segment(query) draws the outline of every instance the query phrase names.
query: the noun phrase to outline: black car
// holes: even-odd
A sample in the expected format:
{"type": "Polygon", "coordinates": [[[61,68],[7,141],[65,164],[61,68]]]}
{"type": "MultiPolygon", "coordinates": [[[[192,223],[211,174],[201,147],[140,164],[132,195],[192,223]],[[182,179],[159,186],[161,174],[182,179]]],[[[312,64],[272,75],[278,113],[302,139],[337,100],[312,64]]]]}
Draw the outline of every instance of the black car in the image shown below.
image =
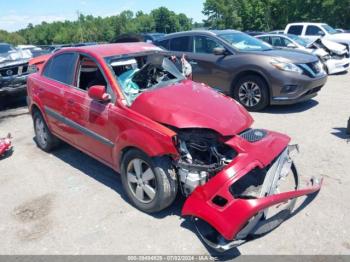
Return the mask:
{"type": "Polygon", "coordinates": [[[207,84],[234,98],[251,111],[261,110],[270,104],[290,104],[304,101],[316,96],[327,80],[327,75],[323,70],[322,66],[316,56],[297,51],[283,50],[274,49],[271,45],[241,32],[233,30],[205,30],[201,31],[190,31],[171,34],[156,43],[180,58],[184,53],[192,66],[193,80],[207,84]]]}
{"type": "Polygon", "coordinates": [[[0,96],[11,95],[16,95],[25,94],[26,90],[26,83],[27,77],[30,73],[30,69],[28,66],[28,59],[24,59],[21,53],[14,48],[10,44],[4,43],[0,43],[0,96]]]}

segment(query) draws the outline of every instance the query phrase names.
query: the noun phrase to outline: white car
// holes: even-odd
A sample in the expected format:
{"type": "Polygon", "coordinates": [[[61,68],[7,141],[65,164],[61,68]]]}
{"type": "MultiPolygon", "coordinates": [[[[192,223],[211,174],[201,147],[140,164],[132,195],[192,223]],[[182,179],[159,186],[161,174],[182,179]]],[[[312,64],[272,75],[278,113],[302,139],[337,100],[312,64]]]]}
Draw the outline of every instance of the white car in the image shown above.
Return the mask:
{"type": "Polygon", "coordinates": [[[300,23],[291,23],[287,25],[284,31],[285,34],[292,34],[297,35],[301,37],[310,41],[315,40],[321,37],[325,39],[333,41],[338,43],[347,45],[349,51],[350,47],[350,33],[339,33],[333,28],[327,24],[323,23],[310,23],[302,22],[300,23]]]}
{"type": "Polygon", "coordinates": [[[319,57],[319,58],[324,65],[325,69],[328,74],[333,74],[343,72],[348,70],[350,66],[349,52],[346,47],[346,46],[327,40],[323,38],[319,38],[314,41],[308,41],[299,37],[295,35],[287,34],[289,35],[281,34],[266,34],[262,35],[256,36],[257,38],[266,42],[277,48],[287,48],[306,52],[311,53],[319,57]]]}

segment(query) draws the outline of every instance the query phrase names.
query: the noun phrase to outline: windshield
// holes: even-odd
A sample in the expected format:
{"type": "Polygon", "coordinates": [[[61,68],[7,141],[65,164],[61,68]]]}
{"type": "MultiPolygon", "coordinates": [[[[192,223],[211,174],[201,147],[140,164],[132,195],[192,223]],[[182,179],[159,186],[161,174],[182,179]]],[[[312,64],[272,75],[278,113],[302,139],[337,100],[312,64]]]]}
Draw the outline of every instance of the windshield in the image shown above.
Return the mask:
{"type": "Polygon", "coordinates": [[[3,44],[1,45],[0,46],[0,53],[7,53],[13,50],[14,49],[10,46],[12,45],[9,45],[5,44],[5,45],[3,44]]]}
{"type": "Polygon", "coordinates": [[[311,41],[307,41],[303,39],[298,36],[292,34],[288,34],[289,39],[290,38],[299,44],[305,47],[307,47],[310,42],[311,41]]]}
{"type": "Polygon", "coordinates": [[[261,40],[257,39],[246,34],[237,32],[238,33],[227,33],[218,35],[218,36],[231,44],[232,46],[241,51],[265,51],[270,50],[273,48],[268,44],[266,43],[261,40]]]}
{"type": "Polygon", "coordinates": [[[322,25],[322,26],[324,29],[325,30],[330,34],[334,34],[338,33],[335,29],[330,26],[326,24],[322,25]]]}
{"type": "Polygon", "coordinates": [[[146,91],[167,86],[168,85],[184,80],[185,78],[180,72],[172,61],[167,57],[161,54],[152,54],[145,56],[137,56],[120,59],[110,59],[107,61],[113,70],[115,76],[123,91],[130,105],[140,94],[146,91]]]}

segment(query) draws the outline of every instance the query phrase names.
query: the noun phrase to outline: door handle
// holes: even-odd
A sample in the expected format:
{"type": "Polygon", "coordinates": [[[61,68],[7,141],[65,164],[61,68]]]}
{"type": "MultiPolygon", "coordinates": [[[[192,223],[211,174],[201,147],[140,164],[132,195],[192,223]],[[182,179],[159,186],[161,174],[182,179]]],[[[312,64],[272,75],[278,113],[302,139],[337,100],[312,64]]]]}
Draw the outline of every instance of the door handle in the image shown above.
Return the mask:
{"type": "Polygon", "coordinates": [[[188,62],[192,65],[196,65],[199,64],[195,61],[191,60],[188,62]]]}
{"type": "Polygon", "coordinates": [[[67,102],[69,105],[73,105],[74,104],[74,100],[70,99],[68,99],[67,102]]]}

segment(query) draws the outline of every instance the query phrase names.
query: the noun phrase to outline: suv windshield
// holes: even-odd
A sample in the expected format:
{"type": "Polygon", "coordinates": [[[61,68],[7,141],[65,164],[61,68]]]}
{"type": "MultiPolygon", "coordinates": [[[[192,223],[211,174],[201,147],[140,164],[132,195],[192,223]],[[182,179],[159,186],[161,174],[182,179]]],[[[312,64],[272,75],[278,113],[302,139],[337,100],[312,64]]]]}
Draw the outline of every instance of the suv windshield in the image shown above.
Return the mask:
{"type": "Polygon", "coordinates": [[[326,24],[325,24],[321,26],[323,27],[322,28],[330,34],[334,34],[338,33],[335,29],[330,26],[326,24]]]}
{"type": "Polygon", "coordinates": [[[235,48],[241,51],[265,51],[273,49],[270,45],[260,40],[250,36],[246,34],[237,32],[238,33],[227,33],[218,35],[219,37],[228,42],[235,48]]]}
{"type": "Polygon", "coordinates": [[[292,34],[288,34],[289,39],[290,38],[302,46],[307,47],[309,43],[309,42],[303,39],[298,36],[292,34]]]}
{"type": "Polygon", "coordinates": [[[0,54],[7,53],[13,50],[13,47],[12,49],[11,45],[4,44],[0,44],[0,54]]]}
{"type": "Polygon", "coordinates": [[[123,91],[130,105],[142,92],[158,88],[164,87],[170,84],[176,83],[185,79],[176,66],[167,56],[160,54],[151,54],[149,55],[144,55],[125,58],[108,58],[107,62],[113,70],[113,72],[123,91]]]}

